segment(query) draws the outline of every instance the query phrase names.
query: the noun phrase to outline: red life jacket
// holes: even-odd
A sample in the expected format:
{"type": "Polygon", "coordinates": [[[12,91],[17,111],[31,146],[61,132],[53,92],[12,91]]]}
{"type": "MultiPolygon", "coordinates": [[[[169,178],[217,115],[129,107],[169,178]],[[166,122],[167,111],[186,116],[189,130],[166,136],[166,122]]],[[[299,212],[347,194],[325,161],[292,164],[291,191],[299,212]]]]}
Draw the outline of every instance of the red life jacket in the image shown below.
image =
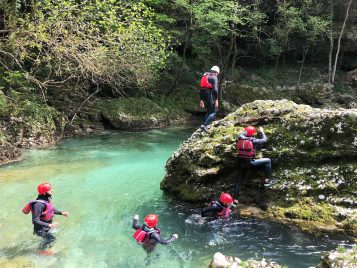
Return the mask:
{"type": "Polygon", "coordinates": [[[222,206],[219,202],[215,201],[212,201],[210,205],[215,204],[219,205],[222,209],[222,211],[217,214],[220,218],[227,218],[229,217],[231,212],[231,208],[230,207],[222,206]]]}
{"type": "Polygon", "coordinates": [[[51,202],[50,202],[43,200],[33,200],[29,202],[28,202],[22,210],[23,214],[27,214],[31,211],[33,213],[32,209],[32,205],[36,202],[39,202],[45,205],[46,208],[45,209],[42,213],[41,211],[40,220],[43,221],[49,221],[53,219],[54,215],[54,208],[51,202]]]}
{"type": "Polygon", "coordinates": [[[134,232],[133,237],[139,244],[142,244],[148,241],[150,237],[150,234],[157,232],[159,235],[160,233],[160,229],[156,228],[151,229],[153,230],[145,231],[141,228],[139,228],[134,232]]]}
{"type": "Polygon", "coordinates": [[[209,82],[208,80],[210,73],[204,73],[202,77],[201,78],[200,83],[200,87],[203,89],[212,89],[213,87],[214,86],[210,83],[209,82]]]}
{"type": "Polygon", "coordinates": [[[237,154],[238,158],[251,159],[255,156],[255,149],[253,144],[251,140],[247,139],[246,140],[240,139],[236,141],[237,154]]]}

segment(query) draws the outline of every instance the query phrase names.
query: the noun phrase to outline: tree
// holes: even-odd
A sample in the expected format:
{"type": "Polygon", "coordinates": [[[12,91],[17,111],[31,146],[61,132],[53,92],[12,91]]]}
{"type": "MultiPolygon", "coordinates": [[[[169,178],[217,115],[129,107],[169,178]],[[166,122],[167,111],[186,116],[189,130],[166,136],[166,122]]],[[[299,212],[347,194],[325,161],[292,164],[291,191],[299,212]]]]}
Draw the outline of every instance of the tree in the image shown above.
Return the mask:
{"type": "Polygon", "coordinates": [[[337,65],[340,49],[341,41],[344,31],[349,14],[349,11],[351,6],[352,0],[349,0],[348,5],[347,3],[346,14],[344,20],[339,36],[337,45],[337,49],[335,57],[334,65],[331,76],[331,82],[334,83],[336,71],[337,65]]]}

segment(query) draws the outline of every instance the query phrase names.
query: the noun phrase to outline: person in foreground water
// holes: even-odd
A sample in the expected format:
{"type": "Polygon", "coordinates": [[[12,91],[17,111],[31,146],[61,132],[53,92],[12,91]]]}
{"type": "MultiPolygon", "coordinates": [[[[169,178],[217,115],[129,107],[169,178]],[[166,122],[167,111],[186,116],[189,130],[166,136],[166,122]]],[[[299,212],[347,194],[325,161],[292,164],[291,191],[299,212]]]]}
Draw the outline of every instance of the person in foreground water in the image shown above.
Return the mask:
{"type": "Polygon", "coordinates": [[[232,196],[230,194],[226,193],[222,193],[220,196],[219,201],[211,201],[208,207],[203,209],[201,212],[201,216],[204,217],[210,216],[214,217],[225,218],[229,218],[230,215],[232,211],[236,206],[238,202],[237,200],[233,200],[232,196]]]}
{"type": "Polygon", "coordinates": [[[34,200],[29,201],[21,211],[25,214],[29,214],[30,210],[32,213],[32,222],[34,226],[34,234],[43,238],[43,242],[40,244],[39,250],[40,248],[39,254],[44,255],[54,255],[49,249],[53,244],[56,238],[51,231],[58,226],[58,222],[53,222],[53,218],[55,214],[60,215],[67,217],[69,216],[69,212],[62,212],[56,209],[51,201],[52,197],[52,185],[46,182],[38,185],[37,189],[38,191],[38,197],[34,200]]]}
{"type": "Polygon", "coordinates": [[[149,253],[153,251],[157,243],[162,244],[168,244],[172,242],[178,238],[178,234],[173,234],[170,238],[166,239],[161,238],[160,230],[157,226],[158,222],[158,216],[154,214],[148,214],[144,219],[144,225],[138,225],[139,216],[135,215],[133,219],[133,228],[136,230],[133,235],[133,238],[149,253]]]}

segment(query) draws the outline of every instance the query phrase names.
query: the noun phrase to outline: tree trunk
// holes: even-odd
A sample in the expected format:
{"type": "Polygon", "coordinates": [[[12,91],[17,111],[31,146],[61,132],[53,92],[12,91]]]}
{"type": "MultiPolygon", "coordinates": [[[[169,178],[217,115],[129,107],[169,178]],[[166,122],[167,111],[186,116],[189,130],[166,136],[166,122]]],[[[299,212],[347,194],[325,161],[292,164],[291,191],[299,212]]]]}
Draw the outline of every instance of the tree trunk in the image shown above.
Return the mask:
{"type": "Polygon", "coordinates": [[[298,82],[297,89],[296,93],[299,93],[300,91],[300,84],[302,72],[303,68],[307,53],[309,48],[307,46],[306,50],[304,47],[303,50],[303,57],[301,67],[299,73],[298,82]]]}
{"type": "Polygon", "coordinates": [[[328,83],[331,83],[332,69],[332,59],[334,43],[333,30],[333,2],[334,1],[330,0],[330,13],[331,19],[330,32],[329,36],[330,46],[329,55],[328,72],[328,83]]]}
{"type": "Polygon", "coordinates": [[[347,7],[346,14],[338,40],[337,49],[336,53],[335,58],[334,66],[332,72],[331,83],[334,83],[336,73],[337,63],[339,55],[340,49],[340,45],[343,34],[346,24],[349,14],[350,7],[353,0],[350,0],[347,7]]]}
{"type": "Polygon", "coordinates": [[[188,42],[189,42],[191,33],[190,34],[190,29],[188,29],[185,35],[185,42],[183,50],[182,61],[179,71],[176,77],[174,82],[170,88],[169,89],[167,95],[170,95],[175,89],[179,80],[180,80],[183,70],[186,60],[186,54],[188,42]]]}

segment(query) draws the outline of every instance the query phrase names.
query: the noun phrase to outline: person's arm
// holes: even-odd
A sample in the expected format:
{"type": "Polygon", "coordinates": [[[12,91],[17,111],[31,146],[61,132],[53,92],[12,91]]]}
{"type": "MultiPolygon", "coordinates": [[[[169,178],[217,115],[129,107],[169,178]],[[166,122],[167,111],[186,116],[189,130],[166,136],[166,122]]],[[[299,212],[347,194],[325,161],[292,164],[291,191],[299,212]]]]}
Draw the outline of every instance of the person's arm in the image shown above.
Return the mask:
{"type": "Polygon", "coordinates": [[[205,216],[211,215],[213,216],[218,213],[222,211],[222,207],[221,207],[217,204],[214,203],[212,204],[208,207],[201,210],[201,216],[203,217],[207,217],[205,216]]]}
{"type": "Polygon", "coordinates": [[[166,239],[161,238],[160,236],[157,232],[153,232],[155,233],[150,234],[150,239],[152,239],[161,244],[168,244],[172,242],[177,239],[177,235],[172,235],[170,238],[166,239]]]}
{"type": "Polygon", "coordinates": [[[55,208],[54,209],[54,214],[58,215],[62,215],[62,211],[60,211],[55,208]]]}
{"type": "Polygon", "coordinates": [[[33,224],[39,225],[47,227],[49,227],[49,223],[48,223],[41,221],[40,217],[42,212],[45,208],[45,205],[43,203],[39,202],[35,202],[33,205],[32,212],[33,210],[32,216],[32,220],[33,224]]]}
{"type": "Polygon", "coordinates": [[[253,139],[253,144],[261,144],[267,142],[267,138],[263,130],[260,130],[259,132],[261,135],[262,136],[258,139],[253,139]]]}
{"type": "Polygon", "coordinates": [[[213,75],[211,75],[208,80],[209,83],[213,85],[212,94],[212,95],[215,101],[216,100],[218,99],[218,80],[217,76],[213,75]]]}
{"type": "Polygon", "coordinates": [[[243,132],[238,135],[238,139],[240,140],[253,139],[252,137],[247,136],[247,132],[244,130],[243,132]]]}
{"type": "Polygon", "coordinates": [[[138,222],[139,216],[137,215],[135,215],[133,219],[133,222],[132,227],[136,230],[142,227],[138,224],[138,222]]]}

